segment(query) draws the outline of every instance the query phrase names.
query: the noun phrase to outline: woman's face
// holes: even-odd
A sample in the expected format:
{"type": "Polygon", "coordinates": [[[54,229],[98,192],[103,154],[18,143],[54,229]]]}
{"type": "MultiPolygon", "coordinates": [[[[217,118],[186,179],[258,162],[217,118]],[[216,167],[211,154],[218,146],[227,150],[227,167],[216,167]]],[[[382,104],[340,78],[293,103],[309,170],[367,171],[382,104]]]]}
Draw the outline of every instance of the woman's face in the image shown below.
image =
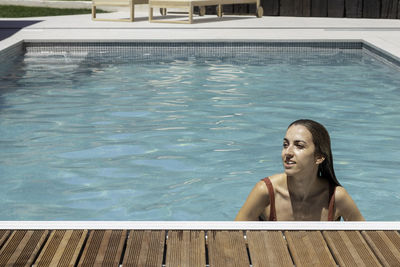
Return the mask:
{"type": "Polygon", "coordinates": [[[315,146],[313,142],[312,136],[309,130],[305,126],[299,125],[292,125],[287,131],[283,141],[282,158],[284,168],[285,172],[288,176],[299,175],[310,175],[314,173],[318,168],[318,163],[319,161],[315,154],[315,146]]]}

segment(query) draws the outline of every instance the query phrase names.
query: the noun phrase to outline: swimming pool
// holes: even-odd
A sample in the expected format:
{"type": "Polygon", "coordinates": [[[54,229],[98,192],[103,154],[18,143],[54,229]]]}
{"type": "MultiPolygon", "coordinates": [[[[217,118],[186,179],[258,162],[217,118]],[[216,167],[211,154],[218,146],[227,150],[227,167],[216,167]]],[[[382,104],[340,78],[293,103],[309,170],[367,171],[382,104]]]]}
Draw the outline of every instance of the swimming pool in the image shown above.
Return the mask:
{"type": "Polygon", "coordinates": [[[229,42],[126,43],[26,43],[24,48],[26,52],[1,68],[2,81],[0,87],[0,197],[2,204],[0,220],[232,220],[254,184],[265,176],[282,171],[280,160],[281,143],[287,124],[299,118],[310,118],[322,122],[331,133],[336,173],[339,180],[351,194],[367,220],[398,220],[400,200],[399,170],[400,154],[397,148],[400,136],[400,79],[398,63],[383,55],[375,56],[373,49],[353,42],[315,43],[302,42],[282,43],[251,43],[229,42]]]}

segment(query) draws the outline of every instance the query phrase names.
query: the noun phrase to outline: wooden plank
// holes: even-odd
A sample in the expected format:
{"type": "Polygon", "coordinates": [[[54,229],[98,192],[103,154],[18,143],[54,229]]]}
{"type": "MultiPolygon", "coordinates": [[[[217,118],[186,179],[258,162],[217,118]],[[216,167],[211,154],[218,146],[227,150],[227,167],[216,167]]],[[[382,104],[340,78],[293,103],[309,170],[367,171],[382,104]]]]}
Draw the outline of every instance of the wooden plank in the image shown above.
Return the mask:
{"type": "Polygon", "coordinates": [[[261,0],[261,6],[263,7],[264,11],[264,16],[278,16],[279,14],[279,9],[280,1],[278,0],[261,0]]]}
{"type": "Polygon", "coordinates": [[[380,17],[382,18],[395,19],[397,18],[397,13],[399,4],[399,0],[382,0],[381,9],[381,13],[380,17]]]}
{"type": "Polygon", "coordinates": [[[311,0],[303,0],[301,1],[302,3],[302,16],[306,17],[310,17],[311,15],[311,0]]]}
{"type": "Polygon", "coordinates": [[[158,267],[162,265],[163,256],[165,240],[165,231],[148,231],[141,230],[139,231],[131,231],[128,238],[126,251],[123,262],[123,267],[130,266],[140,266],[147,267],[156,266],[158,267]]]}
{"type": "Polygon", "coordinates": [[[204,231],[169,231],[168,234],[167,244],[166,261],[166,266],[169,267],[169,266],[173,267],[178,266],[182,267],[201,266],[205,266],[206,264],[205,239],[205,235],[204,231]]]}
{"type": "Polygon", "coordinates": [[[312,0],[311,3],[311,16],[316,17],[327,17],[328,13],[328,0],[312,0]]]}
{"type": "Polygon", "coordinates": [[[380,16],[380,1],[374,0],[364,0],[363,5],[363,17],[366,18],[379,18],[380,16]]]}
{"type": "Polygon", "coordinates": [[[295,12],[294,7],[294,0],[280,0],[280,16],[294,16],[295,12]]]}
{"type": "Polygon", "coordinates": [[[400,266],[400,234],[396,231],[363,231],[362,234],[377,256],[382,264],[385,266],[400,266]]]}
{"type": "Polygon", "coordinates": [[[294,16],[300,17],[303,16],[303,0],[294,0],[294,16]]]}
{"type": "Polygon", "coordinates": [[[328,3],[328,17],[344,17],[345,13],[345,0],[329,0],[328,3]]]}
{"type": "Polygon", "coordinates": [[[31,266],[38,252],[46,238],[49,232],[48,230],[34,231],[19,230],[13,232],[10,237],[0,251],[0,266],[31,266]]]}
{"type": "Polygon", "coordinates": [[[87,230],[57,230],[52,232],[42,251],[39,256],[34,265],[38,267],[43,266],[57,266],[61,267],[66,266],[75,266],[78,257],[82,247],[87,235],[87,230]]]}
{"type": "Polygon", "coordinates": [[[242,231],[209,231],[207,241],[208,241],[208,245],[209,261],[210,267],[215,267],[213,266],[222,267],[228,266],[235,267],[239,267],[243,266],[248,267],[250,264],[247,252],[244,236],[242,231]]]}
{"type": "Polygon", "coordinates": [[[246,233],[250,256],[253,267],[266,266],[288,266],[292,267],[294,265],[291,259],[286,242],[281,231],[247,231],[246,233]]]}
{"type": "Polygon", "coordinates": [[[294,262],[297,267],[302,266],[330,266],[335,267],[337,266],[331,254],[327,245],[324,240],[322,235],[320,231],[285,231],[286,240],[287,240],[290,252],[293,258],[294,262]]]}
{"type": "Polygon", "coordinates": [[[345,3],[345,17],[354,18],[361,18],[362,16],[362,12],[363,0],[346,0],[345,3]]]}
{"type": "Polygon", "coordinates": [[[10,230],[0,230],[0,249],[2,246],[6,241],[11,232],[10,230]]]}
{"type": "Polygon", "coordinates": [[[102,266],[113,266],[118,267],[120,263],[122,253],[127,233],[127,230],[93,230],[90,234],[86,245],[81,258],[78,265],[79,267],[102,266]]]}
{"type": "Polygon", "coordinates": [[[294,15],[297,17],[309,17],[311,14],[311,0],[294,0],[294,15]]]}
{"type": "Polygon", "coordinates": [[[293,16],[295,15],[294,4],[294,0],[280,0],[280,16],[293,16]]]}
{"type": "Polygon", "coordinates": [[[367,267],[372,266],[381,266],[378,260],[373,253],[359,231],[324,231],[323,234],[326,240],[328,245],[331,250],[334,257],[340,266],[363,266],[367,267]]]}
{"type": "Polygon", "coordinates": [[[400,0],[399,0],[397,8],[397,19],[400,19],[400,0]]]}

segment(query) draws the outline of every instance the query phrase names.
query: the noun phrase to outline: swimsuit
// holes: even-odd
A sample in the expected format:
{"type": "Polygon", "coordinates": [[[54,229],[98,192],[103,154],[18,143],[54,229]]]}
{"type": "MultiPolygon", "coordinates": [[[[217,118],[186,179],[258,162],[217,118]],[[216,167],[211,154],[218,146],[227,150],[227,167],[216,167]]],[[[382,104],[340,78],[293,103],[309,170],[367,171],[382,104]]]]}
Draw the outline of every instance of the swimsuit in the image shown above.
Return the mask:
{"type": "MultiPolygon", "coordinates": [[[[275,201],[274,192],[273,186],[268,176],[262,180],[265,182],[265,183],[268,189],[270,198],[270,212],[269,221],[277,221],[275,205],[275,201]]],[[[335,194],[336,185],[332,185],[330,182],[329,187],[329,202],[328,217],[328,221],[333,221],[334,219],[334,207],[335,199],[334,192],[335,194]]],[[[259,219],[263,221],[263,219],[260,215],[259,219]]]]}

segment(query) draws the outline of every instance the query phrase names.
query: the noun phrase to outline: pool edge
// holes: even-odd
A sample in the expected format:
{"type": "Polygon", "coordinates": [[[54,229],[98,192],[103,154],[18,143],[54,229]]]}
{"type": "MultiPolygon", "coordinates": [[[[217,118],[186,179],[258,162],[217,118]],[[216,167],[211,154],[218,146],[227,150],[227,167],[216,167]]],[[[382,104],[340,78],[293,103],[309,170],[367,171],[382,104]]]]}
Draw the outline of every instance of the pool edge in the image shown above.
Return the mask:
{"type": "Polygon", "coordinates": [[[308,222],[289,222],[285,221],[279,222],[245,222],[223,221],[0,221],[0,229],[26,230],[35,229],[86,229],[90,230],[95,229],[124,229],[147,230],[237,230],[393,230],[400,231],[400,222],[390,221],[347,222],[318,222],[314,221],[308,222]]]}

